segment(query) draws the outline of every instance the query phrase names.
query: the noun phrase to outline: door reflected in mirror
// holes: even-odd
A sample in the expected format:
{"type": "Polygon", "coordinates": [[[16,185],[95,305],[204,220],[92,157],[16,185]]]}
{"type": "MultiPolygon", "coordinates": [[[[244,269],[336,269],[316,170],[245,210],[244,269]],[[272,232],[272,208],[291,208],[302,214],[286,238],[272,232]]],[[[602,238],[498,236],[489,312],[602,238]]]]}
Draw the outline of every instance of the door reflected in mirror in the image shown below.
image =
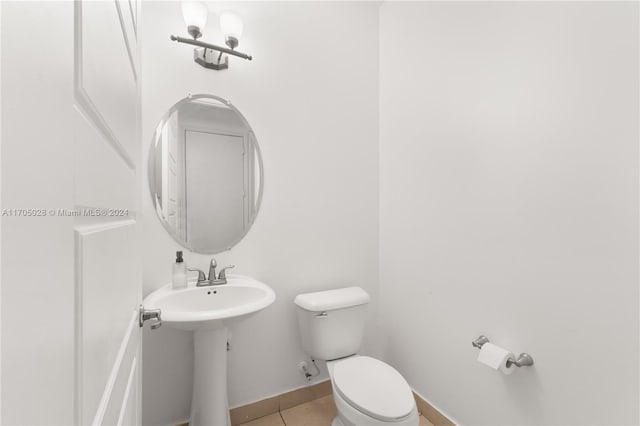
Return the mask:
{"type": "Polygon", "coordinates": [[[156,129],[149,153],[149,188],[156,213],[163,225],[176,241],[189,250],[205,254],[214,254],[231,248],[244,237],[252,225],[258,212],[262,193],[263,174],[261,157],[256,138],[248,123],[236,108],[226,101],[213,95],[194,95],[180,101],[169,110],[156,129]]]}

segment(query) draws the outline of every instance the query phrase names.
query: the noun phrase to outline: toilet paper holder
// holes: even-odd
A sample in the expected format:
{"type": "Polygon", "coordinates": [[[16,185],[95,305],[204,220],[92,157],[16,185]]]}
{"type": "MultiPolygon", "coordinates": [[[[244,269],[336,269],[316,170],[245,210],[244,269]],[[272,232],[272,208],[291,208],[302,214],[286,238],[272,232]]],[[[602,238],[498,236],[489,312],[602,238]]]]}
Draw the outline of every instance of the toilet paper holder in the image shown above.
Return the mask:
{"type": "MultiPolygon", "coordinates": [[[[517,359],[511,359],[507,360],[507,367],[514,365],[518,367],[528,366],[532,366],[534,363],[532,356],[526,353],[521,353],[517,359]]],[[[472,342],[472,345],[480,350],[484,344],[490,342],[486,336],[482,335],[472,342]]]]}

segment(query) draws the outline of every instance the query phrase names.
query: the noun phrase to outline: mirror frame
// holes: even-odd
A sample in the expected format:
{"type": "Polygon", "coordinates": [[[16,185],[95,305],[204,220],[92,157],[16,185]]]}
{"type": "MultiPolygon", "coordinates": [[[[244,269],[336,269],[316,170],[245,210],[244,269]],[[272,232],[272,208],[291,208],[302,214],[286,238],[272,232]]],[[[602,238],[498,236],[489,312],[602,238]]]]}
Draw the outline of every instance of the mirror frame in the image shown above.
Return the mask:
{"type": "Polygon", "coordinates": [[[262,156],[259,144],[253,128],[242,114],[229,100],[213,95],[199,93],[201,94],[189,94],[184,98],[175,103],[162,117],[156,126],[154,131],[147,155],[147,185],[150,197],[155,216],[175,242],[191,252],[210,255],[217,254],[230,250],[238,244],[246,236],[253,226],[261,207],[264,188],[264,172],[262,156]],[[237,238],[233,240],[226,248],[218,250],[214,249],[210,250],[195,249],[189,245],[186,241],[182,241],[170,227],[166,220],[161,219],[157,212],[156,202],[151,187],[152,179],[156,176],[152,176],[152,170],[155,170],[155,163],[150,155],[152,149],[157,146],[158,130],[166,123],[173,113],[177,112],[181,105],[188,103],[198,99],[213,99],[225,105],[237,114],[253,136],[255,150],[259,167],[259,173],[260,183],[256,203],[255,214],[248,223],[245,232],[237,238]]]}

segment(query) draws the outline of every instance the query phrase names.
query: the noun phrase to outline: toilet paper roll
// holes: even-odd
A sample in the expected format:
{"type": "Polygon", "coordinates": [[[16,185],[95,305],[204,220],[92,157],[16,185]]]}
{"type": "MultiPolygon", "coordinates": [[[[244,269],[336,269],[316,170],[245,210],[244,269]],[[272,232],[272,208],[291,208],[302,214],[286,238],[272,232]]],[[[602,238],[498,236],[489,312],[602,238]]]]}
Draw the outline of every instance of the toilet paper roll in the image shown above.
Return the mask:
{"type": "Polygon", "coordinates": [[[509,359],[516,360],[515,356],[510,352],[502,348],[491,343],[485,343],[480,350],[478,357],[479,362],[495,370],[500,371],[505,374],[512,374],[516,368],[515,366],[507,367],[507,360],[509,359]]]}

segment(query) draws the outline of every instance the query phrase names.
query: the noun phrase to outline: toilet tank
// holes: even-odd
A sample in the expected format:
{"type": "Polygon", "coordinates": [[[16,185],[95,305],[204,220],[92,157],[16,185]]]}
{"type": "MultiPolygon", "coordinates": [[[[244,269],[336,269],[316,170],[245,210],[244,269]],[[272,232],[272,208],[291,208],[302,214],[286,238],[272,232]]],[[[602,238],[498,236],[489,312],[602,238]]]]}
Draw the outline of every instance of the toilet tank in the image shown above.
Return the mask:
{"type": "Polygon", "coordinates": [[[294,301],[297,307],[297,314],[303,349],[312,359],[331,360],[352,355],[358,351],[361,345],[365,328],[366,312],[366,307],[369,301],[369,296],[361,287],[349,287],[332,290],[301,294],[296,297],[294,301]]]}

